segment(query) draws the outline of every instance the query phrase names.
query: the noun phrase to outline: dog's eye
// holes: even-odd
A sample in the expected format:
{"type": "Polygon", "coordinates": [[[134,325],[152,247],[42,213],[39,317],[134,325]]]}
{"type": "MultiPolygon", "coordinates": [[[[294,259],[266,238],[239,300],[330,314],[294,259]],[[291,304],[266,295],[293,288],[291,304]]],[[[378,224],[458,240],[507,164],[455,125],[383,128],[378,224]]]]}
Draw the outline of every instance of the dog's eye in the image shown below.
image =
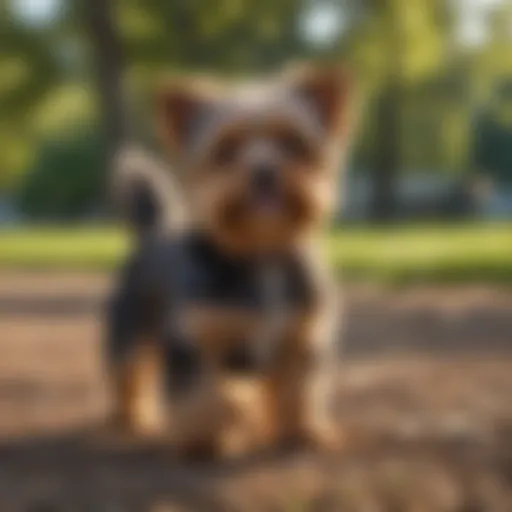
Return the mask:
{"type": "Polygon", "coordinates": [[[286,154],[287,157],[296,160],[305,160],[309,159],[310,153],[308,145],[300,135],[291,132],[289,133],[281,133],[279,139],[279,143],[282,149],[286,154]]]}
{"type": "Polygon", "coordinates": [[[233,164],[237,157],[242,143],[241,138],[236,136],[231,136],[223,139],[218,142],[213,149],[212,156],[212,160],[215,166],[220,167],[226,167],[233,164]]]}

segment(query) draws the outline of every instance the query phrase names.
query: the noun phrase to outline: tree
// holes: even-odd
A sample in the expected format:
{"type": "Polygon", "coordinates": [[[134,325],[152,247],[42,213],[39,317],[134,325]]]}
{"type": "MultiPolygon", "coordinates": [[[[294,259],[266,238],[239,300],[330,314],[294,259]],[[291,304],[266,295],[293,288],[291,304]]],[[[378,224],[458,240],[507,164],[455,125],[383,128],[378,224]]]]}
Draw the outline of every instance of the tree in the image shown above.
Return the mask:
{"type": "Polygon", "coordinates": [[[109,152],[113,153],[122,143],[129,133],[129,125],[127,107],[124,98],[124,92],[122,84],[122,77],[124,62],[122,47],[113,18],[112,4],[110,0],[87,0],[81,4],[93,52],[94,65],[97,79],[97,85],[104,122],[109,152]]]}
{"type": "Polygon", "coordinates": [[[47,42],[50,35],[47,29],[35,30],[16,22],[11,9],[11,4],[5,0],[0,0],[0,74],[2,78],[0,86],[0,110],[2,114],[0,120],[0,188],[4,189],[12,187],[18,176],[30,163],[30,156],[34,143],[34,136],[31,124],[35,107],[39,104],[60,79],[57,60],[47,42]]]}
{"type": "Polygon", "coordinates": [[[367,15],[361,22],[357,30],[353,30],[349,53],[369,86],[369,95],[372,103],[371,114],[373,118],[373,156],[370,163],[373,192],[371,213],[374,220],[387,220],[393,216],[395,183],[401,167],[402,143],[403,103],[408,88],[430,76],[441,67],[448,55],[447,37],[450,33],[451,16],[446,2],[439,0],[369,0],[366,4],[367,15]]]}

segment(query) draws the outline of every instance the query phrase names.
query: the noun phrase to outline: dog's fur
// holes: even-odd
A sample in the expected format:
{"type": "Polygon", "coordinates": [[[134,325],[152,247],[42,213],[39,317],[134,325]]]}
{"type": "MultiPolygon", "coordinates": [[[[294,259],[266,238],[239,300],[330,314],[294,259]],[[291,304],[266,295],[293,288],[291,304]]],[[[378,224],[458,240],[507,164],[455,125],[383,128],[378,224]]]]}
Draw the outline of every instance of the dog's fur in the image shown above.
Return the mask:
{"type": "MultiPolygon", "coordinates": [[[[250,407],[259,410],[258,438],[268,443],[331,443],[336,440],[328,426],[336,313],[329,276],[321,256],[317,236],[332,213],[338,195],[337,172],[347,139],[348,85],[345,73],[339,69],[317,70],[306,68],[259,84],[225,89],[192,82],[167,84],[157,96],[158,129],[175,162],[177,182],[188,211],[177,226],[161,228],[159,220],[167,217],[147,200],[149,180],[134,180],[142,186],[131,187],[132,221],[138,226],[139,242],[124,269],[109,312],[108,350],[115,374],[116,416],[124,426],[143,432],[168,424],[178,447],[188,453],[215,454],[222,450],[237,412],[233,402],[233,375],[249,376],[261,392],[260,403],[250,407]],[[164,419],[161,410],[170,411],[164,419]]],[[[151,168],[152,162],[139,160],[139,167],[151,168]]]]}

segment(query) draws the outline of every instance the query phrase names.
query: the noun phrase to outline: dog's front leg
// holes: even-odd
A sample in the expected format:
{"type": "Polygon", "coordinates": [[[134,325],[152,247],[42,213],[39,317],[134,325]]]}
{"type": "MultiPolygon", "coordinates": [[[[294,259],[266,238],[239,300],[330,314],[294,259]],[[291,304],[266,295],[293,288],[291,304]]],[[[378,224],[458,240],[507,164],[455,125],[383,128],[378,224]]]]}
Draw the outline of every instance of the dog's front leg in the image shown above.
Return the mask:
{"type": "Polygon", "coordinates": [[[334,307],[330,304],[301,315],[294,321],[292,327],[283,340],[276,362],[266,382],[266,402],[269,432],[279,445],[310,445],[327,448],[335,448],[340,440],[333,423],[331,411],[336,361],[336,335],[334,307]]]}

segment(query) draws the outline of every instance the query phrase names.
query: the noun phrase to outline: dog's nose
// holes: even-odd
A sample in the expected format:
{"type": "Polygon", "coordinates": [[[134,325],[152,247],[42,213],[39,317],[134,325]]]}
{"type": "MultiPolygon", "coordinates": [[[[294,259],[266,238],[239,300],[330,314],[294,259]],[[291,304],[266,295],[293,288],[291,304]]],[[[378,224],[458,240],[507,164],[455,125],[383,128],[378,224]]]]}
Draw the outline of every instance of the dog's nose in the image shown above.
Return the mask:
{"type": "Polygon", "coordinates": [[[277,185],[277,173],[275,167],[271,165],[266,164],[262,164],[255,167],[252,172],[252,186],[259,192],[265,193],[274,191],[277,185]]]}

